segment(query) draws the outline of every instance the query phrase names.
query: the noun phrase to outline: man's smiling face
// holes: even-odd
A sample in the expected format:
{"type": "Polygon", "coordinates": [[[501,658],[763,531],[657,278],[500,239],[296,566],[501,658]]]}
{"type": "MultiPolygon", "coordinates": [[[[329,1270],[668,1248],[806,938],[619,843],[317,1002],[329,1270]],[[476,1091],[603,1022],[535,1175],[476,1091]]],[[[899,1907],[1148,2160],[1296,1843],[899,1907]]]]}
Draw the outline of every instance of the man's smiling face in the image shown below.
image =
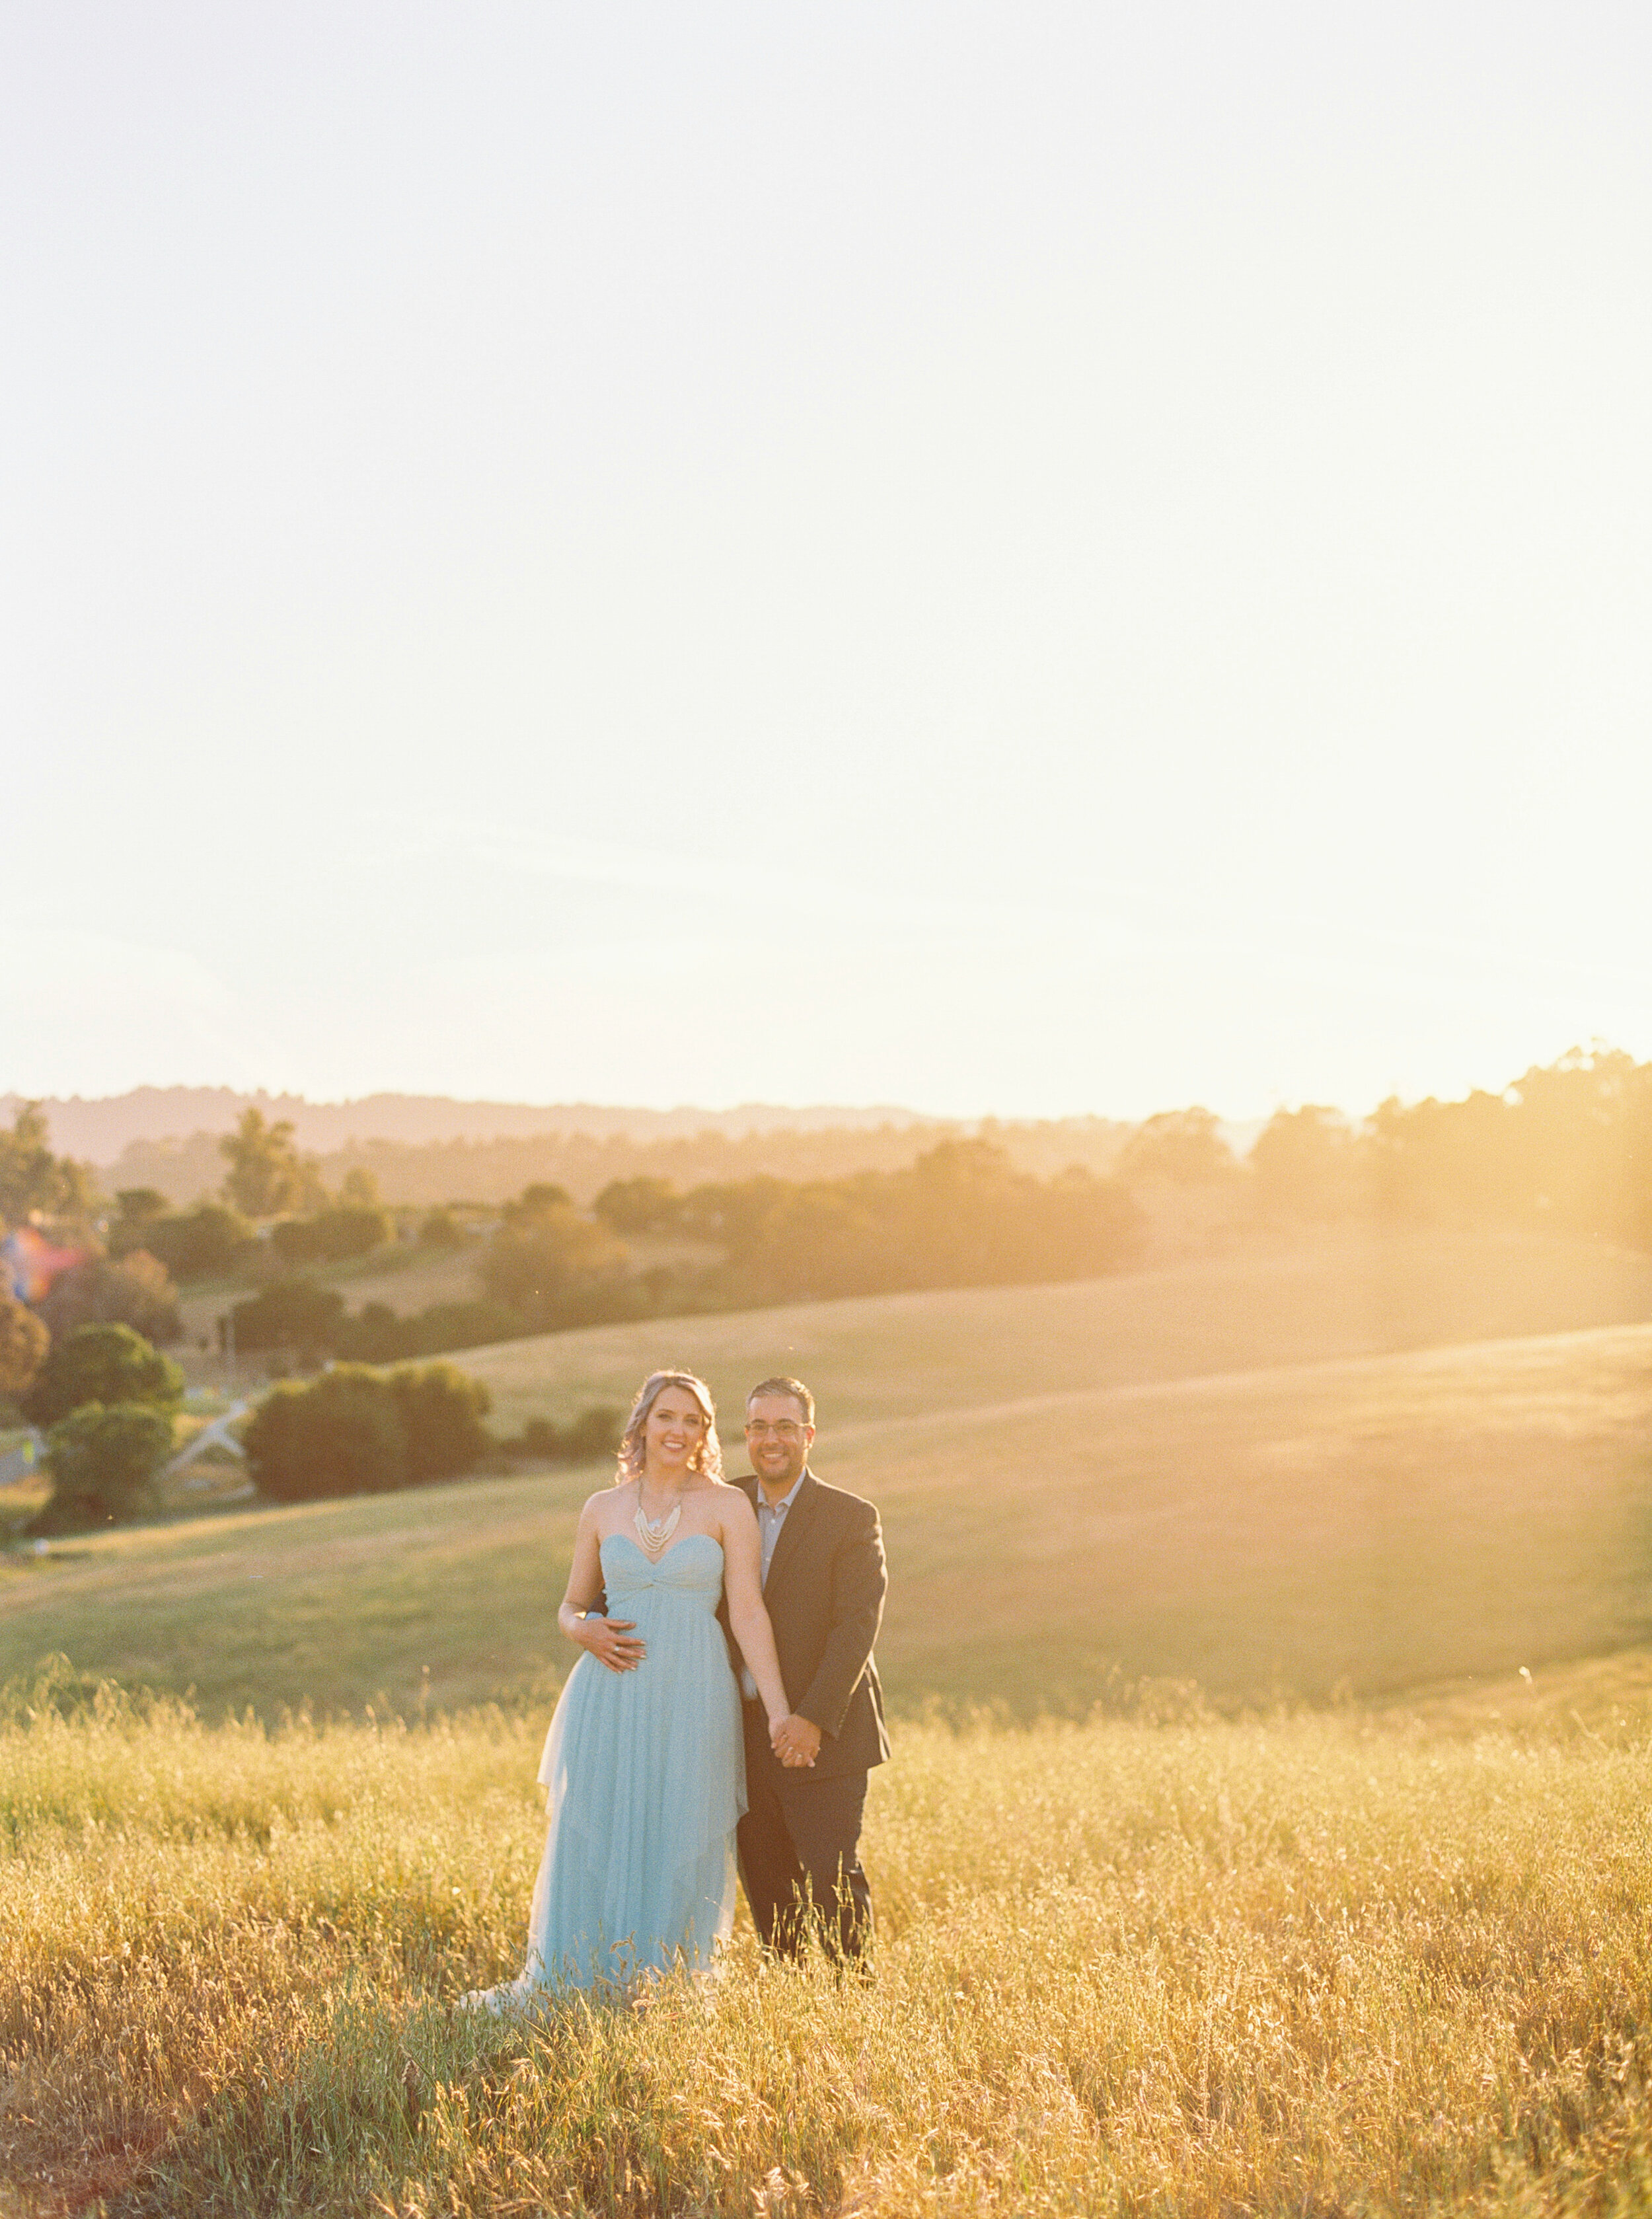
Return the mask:
{"type": "Polygon", "coordinates": [[[753,1466],[769,1499],[776,1501],[786,1495],[803,1470],[816,1429],[806,1421],[803,1408],[792,1395],[770,1393],[755,1395],[747,1407],[746,1439],[753,1466]]]}

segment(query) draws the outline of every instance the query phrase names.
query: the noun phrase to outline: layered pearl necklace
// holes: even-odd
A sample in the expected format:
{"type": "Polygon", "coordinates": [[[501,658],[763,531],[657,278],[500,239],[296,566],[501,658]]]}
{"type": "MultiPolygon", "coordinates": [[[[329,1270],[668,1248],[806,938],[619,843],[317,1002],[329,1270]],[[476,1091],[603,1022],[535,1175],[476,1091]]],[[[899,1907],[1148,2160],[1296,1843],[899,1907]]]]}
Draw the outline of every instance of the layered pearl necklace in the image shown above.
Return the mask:
{"type": "Polygon", "coordinates": [[[668,1514],[656,1522],[647,1519],[643,1505],[643,1482],[638,1478],[638,1501],[633,1521],[642,1548],[651,1562],[658,1563],[666,1551],[680,1520],[682,1505],[680,1496],[668,1514]]]}

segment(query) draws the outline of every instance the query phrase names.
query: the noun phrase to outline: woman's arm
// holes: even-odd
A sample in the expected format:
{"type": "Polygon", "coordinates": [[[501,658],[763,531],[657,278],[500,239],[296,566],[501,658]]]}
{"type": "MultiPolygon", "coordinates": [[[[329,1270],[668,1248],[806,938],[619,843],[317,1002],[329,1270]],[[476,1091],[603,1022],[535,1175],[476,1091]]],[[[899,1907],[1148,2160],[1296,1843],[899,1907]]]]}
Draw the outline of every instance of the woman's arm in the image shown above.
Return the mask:
{"type": "Polygon", "coordinates": [[[557,1618],[562,1632],[571,1641],[588,1651],[609,1669],[619,1673],[636,1669],[646,1654],[645,1644],[633,1634],[634,1622],[581,1614],[604,1591],[597,1506],[604,1497],[593,1495],[583,1507],[577,1528],[570,1573],[557,1618]]]}
{"type": "Polygon", "coordinates": [[[761,1545],[755,1514],[743,1492],[730,1489],[729,1500],[723,1507],[721,1538],[724,1558],[724,1584],[730,1627],[763,1702],[772,1730],[789,1715],[789,1706],[781,1677],[771,1623],[761,1596],[761,1545]]]}

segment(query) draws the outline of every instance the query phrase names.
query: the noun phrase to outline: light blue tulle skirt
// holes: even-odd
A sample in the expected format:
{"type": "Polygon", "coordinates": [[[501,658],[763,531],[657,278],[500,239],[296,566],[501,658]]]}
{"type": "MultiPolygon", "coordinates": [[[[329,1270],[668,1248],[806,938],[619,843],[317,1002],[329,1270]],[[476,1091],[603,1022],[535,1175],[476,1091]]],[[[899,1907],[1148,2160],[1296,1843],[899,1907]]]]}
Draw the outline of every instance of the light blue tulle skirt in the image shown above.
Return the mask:
{"type": "Polygon", "coordinates": [[[538,1776],[548,1790],[549,1834],[531,1902],[527,1965],[519,1980],[481,2001],[525,2000],[539,1990],[625,1986],[650,1970],[707,1971],[732,1925],[736,1877],[735,1829],[746,1805],[740,1695],[716,1612],[724,1578],[722,1548],[711,1536],[693,1533],[674,1543],[656,1565],[628,1535],[608,1536],[600,1550],[610,1616],[634,1619],[648,1653],[636,1670],[616,1675],[587,1654],[576,1662],[553,1715],[538,1776]]]}

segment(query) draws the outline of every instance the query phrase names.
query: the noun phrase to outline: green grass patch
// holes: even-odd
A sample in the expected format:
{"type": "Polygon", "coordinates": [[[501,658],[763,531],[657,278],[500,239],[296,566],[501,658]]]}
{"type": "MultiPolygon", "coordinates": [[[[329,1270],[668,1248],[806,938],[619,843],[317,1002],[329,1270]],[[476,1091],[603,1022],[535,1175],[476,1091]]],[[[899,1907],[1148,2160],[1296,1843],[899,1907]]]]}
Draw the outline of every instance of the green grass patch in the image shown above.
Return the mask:
{"type": "MultiPolygon", "coordinates": [[[[1082,1714],[1128,1681],[1195,1680],[1223,1706],[1389,1690],[1623,1649],[1652,1632],[1652,1327],[1599,1323],[1600,1314],[1652,1308],[1652,1268],[1643,1259],[1521,1245],[1414,1243],[1196,1266],[1086,1285],[894,1297],[551,1336],[463,1359],[494,1385],[506,1424],[625,1399],[649,1362],[684,1359],[711,1376],[737,1427],[740,1389],[765,1370],[801,1370],[822,1396],[818,1469],[880,1504],[891,1581],[879,1656],[892,1702],[907,1713],[934,1701],[1082,1714]],[[1549,1321],[1558,1311],[1591,1330],[1477,1341],[1469,1329],[1549,1321]],[[1444,1345],[1371,1354],[1355,1348],[1426,1333],[1444,1345]]],[[[555,1628],[578,1503],[608,1475],[597,1464],[309,1506],[228,1505],[209,1517],[90,1536],[46,1563],[0,1557],[0,1678],[63,1649],[87,1670],[195,1696],[206,1711],[381,1706],[542,1703],[569,1661],[555,1628]]]]}

